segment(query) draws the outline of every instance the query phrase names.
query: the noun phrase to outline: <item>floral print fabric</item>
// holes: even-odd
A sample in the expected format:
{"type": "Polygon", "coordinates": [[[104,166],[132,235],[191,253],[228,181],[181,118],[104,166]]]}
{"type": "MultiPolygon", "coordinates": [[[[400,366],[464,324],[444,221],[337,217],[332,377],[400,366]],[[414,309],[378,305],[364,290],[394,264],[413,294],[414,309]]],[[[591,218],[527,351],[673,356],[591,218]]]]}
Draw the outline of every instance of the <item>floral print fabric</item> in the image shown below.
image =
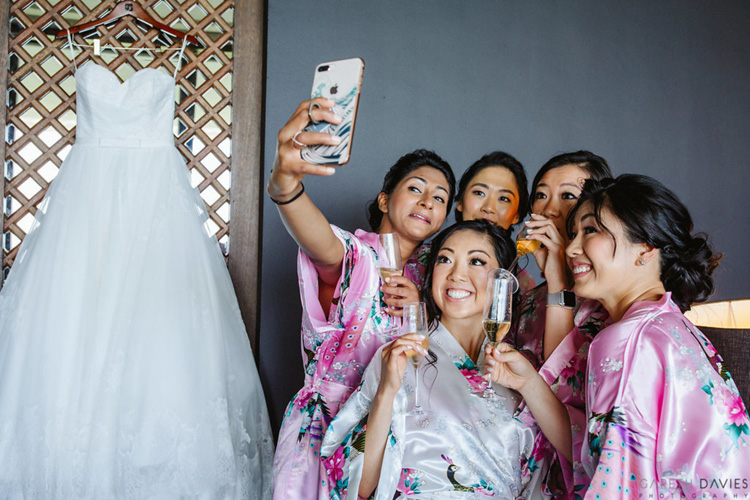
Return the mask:
{"type": "MultiPolygon", "coordinates": [[[[583,467],[580,455],[581,446],[586,436],[585,395],[586,369],[589,345],[597,333],[611,322],[607,311],[596,301],[577,298],[574,314],[574,328],[545,361],[543,354],[543,345],[547,289],[545,282],[534,289],[520,296],[518,314],[505,341],[515,345],[538,369],[540,374],[567,409],[571,423],[573,450],[573,464],[560,456],[541,432],[537,434],[533,455],[537,463],[546,464],[546,469],[542,473],[543,491],[548,496],[561,499],[580,499],[589,484],[589,477],[583,467]]],[[[535,421],[528,408],[523,405],[519,409],[518,418],[533,426],[535,421]]]]}
{"type": "MultiPolygon", "coordinates": [[[[394,402],[390,433],[386,446],[378,485],[373,497],[380,500],[428,498],[475,498],[492,497],[505,499],[530,498],[538,484],[538,473],[529,470],[535,430],[512,417],[519,399],[512,391],[495,384],[498,399],[484,399],[473,393],[487,385],[477,381],[478,364],[472,362],[452,335],[441,324],[430,336],[430,349],[436,358],[433,363],[423,362],[420,369],[419,388],[420,403],[430,414],[421,416],[408,414],[414,405],[415,370],[410,365],[394,402]]],[[[331,477],[338,478],[331,499],[356,498],[362,471],[367,417],[379,383],[381,363],[373,362],[367,369],[361,386],[351,397],[328,428],[322,449],[331,477]]]]}
{"type": "Polygon", "coordinates": [[[746,498],[750,493],[750,431],[747,411],[731,376],[724,368],[722,359],[705,336],[685,318],[667,292],[660,301],[637,302],[627,311],[622,320],[600,332],[591,344],[588,361],[587,408],[587,437],[582,454],[584,465],[592,479],[585,498],[746,498]]]}
{"type": "MultiPolygon", "coordinates": [[[[280,432],[274,463],[274,499],[307,498],[329,498],[331,482],[335,483],[335,478],[329,478],[320,461],[320,444],[328,426],[340,408],[360,382],[365,369],[376,350],[397,335],[400,321],[385,312],[380,289],[381,283],[377,267],[379,243],[377,234],[359,230],[352,234],[332,225],[332,229],[345,248],[341,274],[327,318],[319,302],[319,283],[317,271],[306,255],[300,251],[298,258],[298,271],[300,294],[303,309],[302,326],[302,356],[305,367],[305,384],[288,405],[280,432]]],[[[405,275],[421,287],[429,245],[421,245],[405,265],[405,275]]]]}

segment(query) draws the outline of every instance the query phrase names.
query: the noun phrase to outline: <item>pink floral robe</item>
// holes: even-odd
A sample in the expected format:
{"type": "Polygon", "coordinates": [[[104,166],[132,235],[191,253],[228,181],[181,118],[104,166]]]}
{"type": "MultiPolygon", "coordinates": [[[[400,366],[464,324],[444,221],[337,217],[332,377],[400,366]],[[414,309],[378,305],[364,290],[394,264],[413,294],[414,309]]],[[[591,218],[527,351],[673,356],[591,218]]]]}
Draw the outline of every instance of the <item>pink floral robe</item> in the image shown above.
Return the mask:
{"type": "MultiPolygon", "coordinates": [[[[377,234],[359,230],[352,234],[332,225],[334,232],[345,248],[341,274],[327,318],[320,304],[318,273],[306,255],[300,251],[298,258],[298,272],[300,293],[303,310],[302,325],[302,354],[305,367],[305,380],[303,388],[296,394],[288,405],[280,432],[274,462],[274,489],[273,498],[277,500],[330,498],[330,486],[320,459],[320,444],[330,422],[355,388],[359,385],[365,369],[378,348],[399,334],[400,321],[385,312],[380,289],[381,284],[377,266],[378,256],[376,250],[379,246],[377,234]]],[[[405,266],[405,275],[421,286],[429,246],[425,244],[418,248],[405,266]]]]}
{"type": "MultiPolygon", "coordinates": [[[[538,432],[532,455],[534,460],[542,464],[547,464],[547,470],[542,473],[543,492],[552,498],[566,499],[580,498],[590,482],[580,458],[581,446],[586,436],[585,395],[585,375],[589,345],[596,334],[610,322],[608,312],[596,301],[577,298],[574,319],[574,328],[545,361],[543,352],[547,287],[544,282],[536,288],[520,296],[518,316],[505,340],[514,345],[538,368],[540,374],[567,409],[571,420],[573,449],[573,461],[572,465],[556,451],[543,434],[538,432]]],[[[523,404],[519,410],[518,418],[530,425],[534,425],[534,419],[527,407],[523,404]]]]}
{"type": "Polygon", "coordinates": [[[661,300],[634,303],[620,321],[601,331],[591,343],[587,369],[588,382],[586,391],[588,434],[582,453],[583,463],[592,480],[584,498],[750,498],[750,431],[747,411],[731,375],[724,369],[722,359],[705,336],[689,322],[666,293],[661,300]]]}

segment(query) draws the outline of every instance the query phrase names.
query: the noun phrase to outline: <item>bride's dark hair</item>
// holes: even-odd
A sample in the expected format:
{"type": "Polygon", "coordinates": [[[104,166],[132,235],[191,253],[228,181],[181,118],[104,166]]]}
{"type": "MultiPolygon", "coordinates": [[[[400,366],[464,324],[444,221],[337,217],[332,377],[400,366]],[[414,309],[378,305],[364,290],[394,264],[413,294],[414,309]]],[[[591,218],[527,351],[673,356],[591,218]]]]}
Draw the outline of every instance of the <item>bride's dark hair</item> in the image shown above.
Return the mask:
{"type": "Polygon", "coordinates": [[[693,222],[688,210],[675,194],[655,179],[643,175],[625,174],[613,179],[587,180],[577,204],[570,212],[567,219],[567,229],[570,234],[575,214],[583,204],[590,203],[595,218],[599,226],[612,236],[611,231],[601,222],[601,213],[604,208],[623,224],[626,236],[630,242],[647,244],[660,250],[661,280],[666,290],[671,292],[673,300],[683,312],[690,309],[691,304],[705,302],[714,291],[713,273],[718,265],[722,255],[713,251],[705,234],[701,233],[692,234],[693,222]]]}
{"type": "Polygon", "coordinates": [[[425,280],[421,291],[421,295],[426,305],[428,320],[431,329],[435,328],[440,319],[441,313],[434,300],[432,290],[433,271],[438,258],[439,252],[448,238],[456,232],[471,231],[484,235],[492,244],[497,261],[501,267],[506,268],[511,264],[516,255],[516,246],[510,235],[510,231],[494,225],[484,220],[461,221],[440,232],[432,241],[430,254],[426,266],[425,280]]]}

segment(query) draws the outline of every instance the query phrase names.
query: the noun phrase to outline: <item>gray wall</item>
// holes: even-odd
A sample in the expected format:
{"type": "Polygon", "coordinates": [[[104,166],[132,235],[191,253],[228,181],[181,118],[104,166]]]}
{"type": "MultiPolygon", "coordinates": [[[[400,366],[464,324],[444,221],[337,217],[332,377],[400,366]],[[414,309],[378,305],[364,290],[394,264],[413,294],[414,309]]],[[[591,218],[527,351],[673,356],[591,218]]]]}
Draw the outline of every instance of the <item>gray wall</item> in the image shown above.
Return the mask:
{"type": "MultiPolygon", "coordinates": [[[[419,146],[434,149],[451,163],[458,177],[480,155],[497,148],[514,154],[526,166],[530,179],[545,160],[557,153],[586,148],[607,157],[616,173],[635,172],[654,176],[676,191],[693,213],[697,229],[708,232],[725,257],[717,277],[716,299],[750,297],[750,260],[746,255],[750,237],[747,160],[750,156],[750,2],[700,0],[617,2],[586,1],[426,0],[269,0],[266,114],[266,179],[273,162],[276,134],[300,101],[309,95],[313,70],[318,62],[358,56],[367,62],[351,163],[331,178],[307,178],[306,189],[331,222],[351,230],[365,226],[364,206],[379,190],[385,170],[402,154],[419,146]]],[[[296,246],[281,224],[274,206],[267,200],[263,217],[263,254],[260,367],[276,429],[286,404],[302,383],[299,326],[300,307],[296,281],[296,246]]]]}

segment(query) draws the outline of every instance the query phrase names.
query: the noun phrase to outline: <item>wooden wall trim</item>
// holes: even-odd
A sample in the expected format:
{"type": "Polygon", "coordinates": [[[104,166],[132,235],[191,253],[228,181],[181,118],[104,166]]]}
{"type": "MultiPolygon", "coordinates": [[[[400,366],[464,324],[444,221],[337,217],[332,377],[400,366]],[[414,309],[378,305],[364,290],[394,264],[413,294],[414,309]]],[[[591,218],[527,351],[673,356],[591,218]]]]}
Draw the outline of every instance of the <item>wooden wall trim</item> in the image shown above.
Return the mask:
{"type": "MultiPolygon", "coordinates": [[[[0,95],[5,103],[7,101],[8,59],[9,35],[10,9],[11,1],[0,3],[0,42],[0,75],[0,95]]],[[[5,181],[5,153],[7,132],[6,134],[7,105],[3,105],[0,115],[0,128],[2,135],[0,142],[0,158],[3,164],[0,172],[0,241],[3,241],[4,235],[4,231],[5,203],[3,194],[5,181]]],[[[0,290],[2,289],[3,283],[1,265],[0,268],[0,290]]],[[[0,256],[2,256],[2,247],[0,247],[0,256]]],[[[0,265],[3,259],[0,258],[0,265]]]]}
{"type": "Polygon", "coordinates": [[[230,246],[228,257],[228,264],[251,345],[257,362],[259,351],[261,256],[261,230],[264,177],[263,173],[264,87],[265,65],[264,55],[265,41],[265,14],[266,8],[264,0],[236,0],[235,11],[232,142],[232,161],[230,246]]]}

